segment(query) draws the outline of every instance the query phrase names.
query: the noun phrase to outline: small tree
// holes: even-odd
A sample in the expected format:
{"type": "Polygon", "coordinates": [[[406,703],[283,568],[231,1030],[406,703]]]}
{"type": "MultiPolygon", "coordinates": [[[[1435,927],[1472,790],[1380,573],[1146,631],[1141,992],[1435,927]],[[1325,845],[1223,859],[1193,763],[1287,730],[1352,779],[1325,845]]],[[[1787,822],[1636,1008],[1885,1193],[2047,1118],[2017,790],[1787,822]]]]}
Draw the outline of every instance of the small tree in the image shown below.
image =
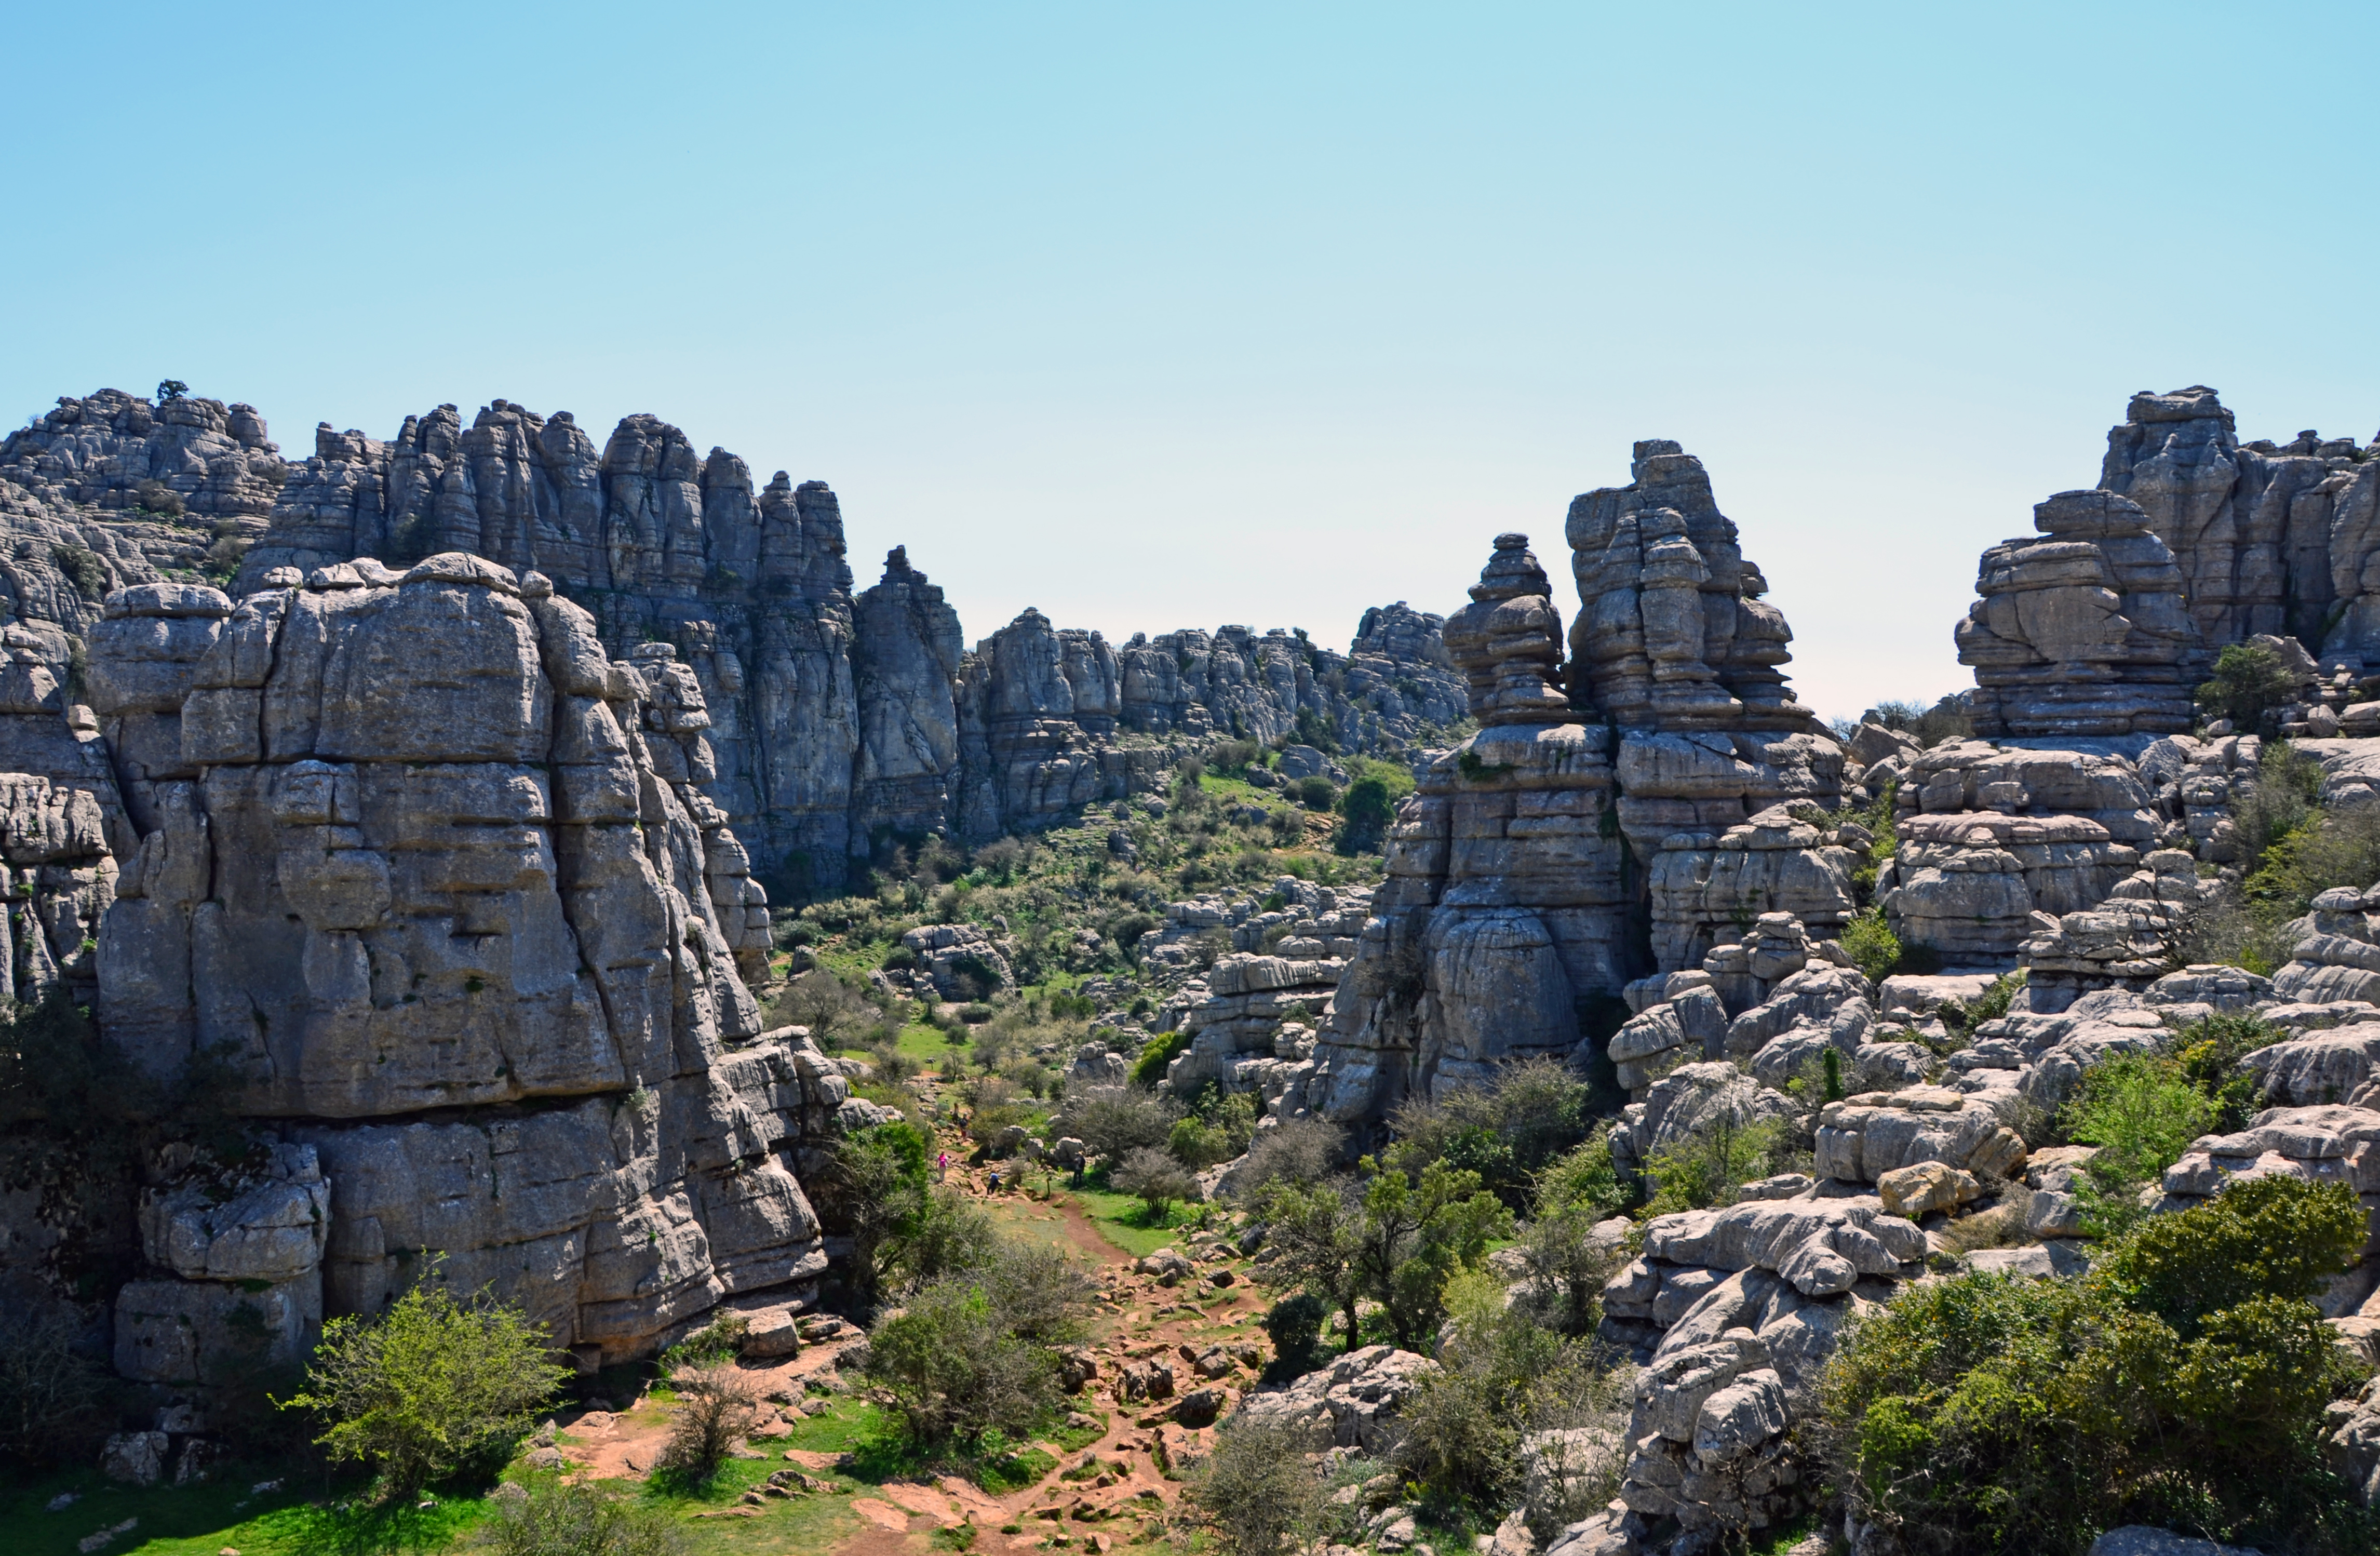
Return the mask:
{"type": "Polygon", "coordinates": [[[1111,1175],[1111,1181],[1119,1191],[1139,1197],[1149,1222],[1160,1222],[1173,1203],[1187,1197],[1196,1188],[1188,1170],[1166,1149],[1142,1146],[1128,1152],[1120,1167],[1111,1175]]]}
{"type": "Polygon", "coordinates": [[[495,1513],[475,1536],[473,1547],[499,1556],[681,1556],[686,1547],[677,1527],[666,1513],[586,1483],[539,1479],[491,1500],[495,1513]]]}
{"type": "Polygon", "coordinates": [[[1420,1350],[1443,1316],[1443,1292],[1457,1270],[1477,1264],[1490,1242],[1511,1232],[1512,1217],[1496,1197],[1483,1189],[1479,1174],[1434,1161],[1424,1169],[1417,1183],[1395,1170],[1378,1172],[1367,1186],[1362,1203],[1357,1266],[1368,1293],[1382,1301],[1399,1348],[1420,1350]]]}
{"type": "Polygon", "coordinates": [[[54,1307],[20,1307],[0,1314],[0,1454],[30,1465],[79,1455],[95,1441],[106,1379],[99,1368],[73,1350],[79,1328],[67,1310],[54,1307]]]}
{"type": "Polygon", "coordinates": [[[759,1398],[757,1387],[730,1359],[671,1369],[670,1382],[678,1401],[660,1465],[694,1483],[707,1483],[758,1422],[759,1398]]]}
{"type": "Polygon", "coordinates": [[[1327,1491],[1306,1461],[1305,1441],[1291,1428],[1237,1419],[1217,1433],[1211,1452],[1190,1471],[1185,1501],[1228,1550],[1251,1556],[1273,1556],[1285,1543],[1305,1550],[1318,1532],[1327,1506],[1327,1491]]]}
{"type": "Polygon", "coordinates": [[[890,1255],[906,1238],[916,1235],[929,1197],[926,1141],[915,1127],[899,1122],[861,1131],[836,1143],[830,1181],[835,1192],[833,1202],[849,1229],[853,1248],[844,1267],[855,1295],[864,1303],[873,1303],[890,1255]]]}
{"type": "Polygon", "coordinates": [[[1394,821],[1396,803],[1386,782],[1378,776],[1364,776],[1354,782],[1338,800],[1342,821],[1334,842],[1338,852],[1347,855],[1378,851],[1383,845],[1389,828],[1394,821]]]}
{"type": "Polygon", "coordinates": [[[1014,1437],[1026,1434],[1059,1398],[1055,1354],[1015,1334],[981,1284],[951,1279],[929,1286],[914,1295],[904,1309],[880,1320],[870,1334],[867,1376],[888,1392],[911,1442],[924,1449],[953,1441],[970,1446],[993,1428],[1014,1437]]]}
{"type": "Polygon", "coordinates": [[[434,1262],[423,1280],[396,1299],[381,1318],[340,1317],[327,1322],[301,1392],[278,1404],[312,1412],[325,1426],[315,1441],[336,1461],[357,1461],[376,1466],[384,1494],[399,1498],[476,1460],[495,1456],[522,1436],[571,1373],[547,1361],[547,1334],[518,1308],[480,1295],[462,1304],[437,1280],[443,1270],[434,1262]]]}
{"type": "Polygon", "coordinates": [[[1127,1084],[1070,1089],[1062,1116],[1061,1131],[1082,1140],[1087,1152],[1118,1162],[1135,1148],[1161,1145],[1168,1137],[1170,1123],[1163,1102],[1150,1093],[1127,1084]]]}
{"type": "Polygon", "coordinates": [[[1343,1350],[1354,1350],[1358,1344],[1358,1304],[1365,1289],[1357,1260],[1362,1246],[1362,1216],[1344,1179],[1304,1183],[1284,1179],[1275,1183],[1258,1197],[1257,1212],[1265,1224],[1267,1241],[1278,1253],[1270,1262],[1256,1267],[1256,1279],[1271,1289],[1309,1291],[1340,1315],[1343,1324],[1343,1350]]]}
{"type": "Polygon", "coordinates": [[[2228,719],[2243,733],[2260,728],[2270,711],[2295,699],[2298,688],[2292,675],[2278,654],[2262,643],[2235,643],[2221,649],[2211,678],[2198,687],[2195,699],[2211,718],[2228,719]]]}
{"type": "Polygon", "coordinates": [[[160,382],[155,392],[155,399],[161,403],[181,398],[188,393],[188,385],[182,381],[168,379],[160,382]]]}
{"type": "Polygon", "coordinates": [[[808,1028],[821,1049],[831,1053],[846,1045],[843,1039],[856,1038],[882,1023],[882,1014],[861,993],[826,969],[815,969],[793,980],[780,1000],[779,1010],[791,1022],[808,1028]]]}

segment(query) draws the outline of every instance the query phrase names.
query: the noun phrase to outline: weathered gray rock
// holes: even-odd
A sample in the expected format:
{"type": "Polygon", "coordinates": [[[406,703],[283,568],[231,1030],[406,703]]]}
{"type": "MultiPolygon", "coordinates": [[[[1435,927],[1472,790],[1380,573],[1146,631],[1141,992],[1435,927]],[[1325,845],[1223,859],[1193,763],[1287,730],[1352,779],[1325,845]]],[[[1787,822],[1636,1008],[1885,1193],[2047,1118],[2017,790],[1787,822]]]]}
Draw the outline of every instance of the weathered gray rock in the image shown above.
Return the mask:
{"type": "Polygon", "coordinates": [[[2219,898],[2219,882],[2199,879],[2195,857],[2179,848],[2147,853],[2141,869],[2119,882],[2095,908],[2058,917],[2054,928],[2043,921],[2024,942],[2020,955],[2027,970],[2027,987],[2064,1002],[2094,990],[2119,988],[2144,991],[2166,979],[2192,919],[2219,898]]]}
{"type": "Polygon", "coordinates": [[[1316,1452],[1336,1446],[1358,1448],[1374,1454],[1391,1444],[1395,1418],[1421,1376],[1437,1368],[1436,1361],[1382,1344],[1352,1351],[1282,1389],[1259,1391],[1243,1396],[1233,1416],[1298,1431],[1316,1452]]]}
{"type": "Polygon", "coordinates": [[[2128,498],[2098,490],[2060,492],[2034,509],[2039,538],[2009,541],[1985,553],[1979,570],[1978,601],[1957,631],[1960,660],[1975,668],[1974,726],[1978,735],[2092,736],[2175,733],[2192,727],[2192,694],[2210,657],[2185,603],[2186,579],[2146,511],[2128,498]]]}
{"type": "Polygon", "coordinates": [[[1767,587],[1757,569],[1743,559],[1733,523],[1718,511],[1702,462],[1666,439],[1635,444],[1629,487],[1591,492],[1574,500],[1566,524],[1582,605],[1572,637],[1577,701],[1603,710],[1622,725],[1655,725],[1666,729],[1809,731],[1809,711],[1791,700],[1779,667],[1788,660],[1791,634],[1780,613],[1759,599],[1767,587]]]}

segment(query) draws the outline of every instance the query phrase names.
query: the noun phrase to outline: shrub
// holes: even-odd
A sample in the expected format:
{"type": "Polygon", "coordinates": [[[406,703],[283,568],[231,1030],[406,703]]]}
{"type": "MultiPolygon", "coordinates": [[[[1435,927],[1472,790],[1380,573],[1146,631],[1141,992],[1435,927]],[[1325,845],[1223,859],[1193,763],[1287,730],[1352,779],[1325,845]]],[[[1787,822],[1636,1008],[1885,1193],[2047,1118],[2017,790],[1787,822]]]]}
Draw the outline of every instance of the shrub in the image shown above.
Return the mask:
{"type": "Polygon", "coordinates": [[[2060,1113],[2060,1124],[2070,1139],[2100,1148],[2088,1165],[2088,1186],[2082,1197],[2095,1231],[2104,1235],[2127,1227],[2142,1214],[2136,1192],[2179,1159],[2190,1142],[2207,1131],[2215,1118],[2215,1105],[2162,1057],[2124,1054],[2087,1070],[2060,1113]]]}
{"type": "Polygon", "coordinates": [[[960,1008],[958,1015],[961,1022],[969,1026],[978,1026],[991,1020],[997,1013],[992,1005],[979,1002],[970,1002],[960,1008]]]}
{"type": "MultiPolygon", "coordinates": [[[[1540,1328],[1524,1307],[1505,1306],[1501,1282],[1485,1271],[1464,1271],[1448,1284],[1446,1324],[1439,1342],[1440,1368],[1419,1379],[1402,1412],[1402,1436],[1394,1452],[1396,1466],[1440,1506],[1466,1507],[1492,1517],[1510,1506],[1516,1491],[1521,1442],[1527,1432],[1599,1423],[1610,1428],[1619,1389],[1595,1370],[1588,1346],[1540,1328]]],[[[1587,1465],[1573,1465],[1548,1507],[1532,1510],[1549,1530],[1585,1515],[1617,1490],[1617,1454],[1607,1454],[1599,1476],[1587,1465]]]]}
{"type": "Polygon", "coordinates": [[[67,580],[80,598],[95,603],[103,600],[108,591],[111,575],[106,564],[97,553],[81,547],[59,544],[50,547],[50,559],[53,565],[67,580]]]}
{"type": "Polygon", "coordinates": [[[1322,1329],[1331,1315],[1330,1305],[1318,1295],[1302,1292],[1275,1302],[1261,1322],[1275,1350],[1278,1375],[1284,1380],[1302,1376],[1318,1365],[1322,1329]]]}
{"type": "Polygon", "coordinates": [[[491,1500],[494,1513],[474,1536],[473,1548],[492,1552],[494,1556],[681,1556],[686,1547],[676,1526],[666,1513],[608,1492],[586,1481],[565,1482],[540,1478],[491,1500]]]}
{"type": "Polygon", "coordinates": [[[385,1492],[394,1498],[477,1462],[500,1462],[571,1373],[547,1361],[547,1336],[517,1308],[480,1296],[460,1304],[437,1279],[443,1270],[434,1264],[424,1280],[403,1294],[377,1319],[348,1316],[329,1319],[307,1373],[305,1390],[281,1404],[313,1413],[325,1428],[315,1440],[334,1459],[374,1465],[385,1492]]]}
{"type": "Polygon", "coordinates": [[[918,1073],[920,1066],[918,1060],[903,1052],[892,1041],[884,1040],[871,1045],[868,1052],[877,1079],[889,1085],[904,1085],[918,1073]]]}
{"type": "Polygon", "coordinates": [[[136,508],[150,514],[169,518],[180,517],[185,513],[185,503],[180,494],[164,481],[152,478],[143,480],[136,484],[133,495],[136,508]]]}
{"type": "Polygon", "coordinates": [[[980,1284],[957,1278],[935,1282],[913,1295],[904,1308],[880,1319],[870,1332],[867,1376],[887,1392],[912,1444],[927,1449],[952,1442],[972,1447],[993,1429],[1016,1438],[1026,1435],[1060,1397],[1053,1354],[1015,1334],[980,1284]]]}
{"type": "Polygon", "coordinates": [[[1160,1221],[1174,1202],[1189,1197],[1196,1189],[1188,1169],[1167,1149],[1143,1146],[1126,1153],[1121,1164],[1111,1173],[1111,1181],[1117,1190],[1140,1197],[1149,1222],[1160,1221]]]}
{"type": "Polygon", "coordinates": [[[70,1312],[55,1306],[13,1306],[0,1316],[0,1453],[23,1465],[39,1465],[83,1457],[94,1444],[102,1427],[106,1378],[103,1369],[73,1349],[80,1330],[70,1312]]]}
{"type": "Polygon", "coordinates": [[[909,1290],[981,1270],[991,1262],[1000,1245],[998,1232],[987,1210],[953,1186],[943,1186],[926,1196],[915,1217],[888,1243],[883,1263],[909,1290]]]}
{"type": "Polygon", "coordinates": [[[1305,1442],[1293,1428],[1236,1419],[1217,1433],[1210,1452],[1188,1474],[1184,1499],[1223,1549],[1247,1556],[1272,1556],[1285,1544],[1305,1550],[1318,1530],[1326,1509],[1326,1489],[1305,1459],[1305,1442]]]}
{"type": "Polygon", "coordinates": [[[1838,942],[1870,979],[1878,981],[1891,975],[1901,960],[1903,948],[1880,908],[1872,906],[1860,910],[1844,927],[1838,942]]]}
{"type": "Polygon", "coordinates": [[[1167,1138],[1171,1122],[1164,1106],[1154,1095],[1129,1086],[1098,1086],[1070,1092],[1056,1130],[1083,1140],[1087,1152],[1117,1163],[1134,1149],[1162,1144],[1167,1138]]]}
{"type": "Polygon", "coordinates": [[[815,969],[791,981],[776,1003],[776,1011],[786,1022],[807,1027],[822,1050],[830,1053],[844,1046],[844,1039],[855,1037],[881,1022],[882,1015],[865,996],[828,970],[815,969]]]}
{"type": "Polygon", "coordinates": [[[1458,1086],[1432,1099],[1412,1099],[1391,1113],[1390,1126],[1398,1138],[1385,1157],[1412,1176],[1435,1159],[1478,1174],[1484,1185],[1516,1210],[1525,1206],[1532,1181],[1548,1164],[1585,1137],[1588,1091],[1562,1064],[1547,1058],[1501,1064],[1487,1087],[1458,1086]]]}
{"type": "Polygon", "coordinates": [[[1340,1166],[1345,1141],[1344,1131],[1336,1125],[1310,1117],[1286,1120],[1253,1137],[1245,1163],[1237,1173],[1232,1194],[1245,1204],[1254,1204],[1269,1185],[1278,1181],[1299,1183],[1319,1182],[1340,1166]]]}
{"type": "Polygon", "coordinates": [[[1738,1185],[1770,1174],[1782,1131],[1774,1121],[1744,1121],[1724,1112],[1699,1130],[1655,1151],[1643,1171],[1653,1191],[1642,1213],[1646,1218],[1690,1210],[1708,1209],[1731,1203],[1738,1185]]]}
{"type": "Polygon", "coordinates": [[[2325,1405],[2358,1380],[2308,1298],[2360,1251],[2365,1229],[2350,1189],[2283,1179],[2240,1181],[2206,1205],[2151,1220],[2107,1246],[2091,1273],[2076,1281],[2035,1282],[1981,1273],[1911,1284],[1883,1310],[1856,1320],[1825,1377],[1813,1440],[1861,1522],[1876,1524],[1910,1551],[2081,1552],[2098,1531],[2127,1523],[2166,1526],[2231,1543],[2365,1548],[2380,1527],[2320,1462],[2325,1405]]]}
{"type": "Polygon", "coordinates": [[[1600,1124],[1589,1139],[1547,1167],[1536,1180],[1535,1204],[1539,1215],[1576,1208],[1600,1220],[1620,1213],[1632,1205],[1633,1194],[1619,1176],[1609,1148],[1609,1123],[1600,1124]]]}
{"type": "Polygon", "coordinates": [[[1333,845],[1342,856],[1380,851],[1395,815],[1395,801],[1384,778],[1368,774],[1354,781],[1338,801],[1342,820],[1333,845]]]}
{"type": "Polygon", "coordinates": [[[757,1385],[728,1360],[671,1370],[670,1383],[678,1399],[658,1467],[693,1483],[707,1483],[758,1422],[759,1399],[757,1385]]]}
{"type": "Polygon", "coordinates": [[[1153,1038],[1135,1061],[1130,1071],[1130,1078],[1135,1085],[1153,1089],[1158,1080],[1165,1078],[1167,1069],[1173,1059],[1188,1049],[1192,1035],[1182,1029],[1153,1038]]]}
{"type": "Polygon", "coordinates": [[[1294,793],[1296,798],[1306,809],[1318,812],[1330,810],[1338,801],[1338,790],[1329,778],[1318,774],[1298,781],[1294,793]]]}
{"type": "Polygon", "coordinates": [[[2243,642],[2228,645],[2220,650],[2211,677],[2196,688],[2196,701],[2211,719],[2230,719],[2242,733],[2257,732],[2279,707],[2295,699],[2297,685],[2289,668],[2273,650],[2260,644],[2243,642]]]}

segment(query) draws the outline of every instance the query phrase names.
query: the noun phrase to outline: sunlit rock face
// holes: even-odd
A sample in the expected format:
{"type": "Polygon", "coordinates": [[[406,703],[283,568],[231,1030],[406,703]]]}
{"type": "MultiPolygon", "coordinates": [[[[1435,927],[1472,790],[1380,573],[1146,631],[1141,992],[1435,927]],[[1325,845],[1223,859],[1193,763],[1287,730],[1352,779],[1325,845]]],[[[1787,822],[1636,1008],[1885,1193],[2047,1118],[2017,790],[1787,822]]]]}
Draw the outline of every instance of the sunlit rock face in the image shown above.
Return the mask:
{"type": "Polygon", "coordinates": [[[1593,1064],[1625,1012],[1619,991],[1643,975],[1691,966],[1762,914],[1789,913],[1825,934],[1852,914],[1854,854],[1823,818],[1840,800],[1842,752],[1791,699],[1779,672],[1791,635],[1716,504],[1703,466],[1668,442],[1638,444],[1632,484],[1577,498],[1567,528],[1584,606],[1564,644],[1562,613],[1524,535],[1500,535],[1466,606],[1447,618],[1443,638],[1480,733],[1425,767],[1390,839],[1385,883],[1318,1040],[1308,1104],[1343,1122],[1377,1119],[1404,1096],[1483,1078],[1500,1063],[1537,1053],[1593,1064]]]}
{"type": "MultiPolygon", "coordinates": [[[[807,1285],[825,1268],[820,1232],[795,1173],[796,1151],[830,1139],[844,1083],[796,1033],[764,1041],[744,970],[758,972],[768,937],[766,907],[737,835],[702,788],[716,773],[700,678],[664,643],[608,658],[590,614],[555,594],[549,580],[462,553],[438,553],[400,574],[370,562],[269,570],[237,607],[213,590],[152,585],[110,597],[90,676],[119,747],[137,844],[118,866],[95,952],[99,1022],[135,1065],[170,1076],[203,1053],[230,1062],[239,1111],[307,1154],[327,1188],[317,1260],[285,1272],[293,1333],[323,1312],[372,1311],[436,1254],[452,1280],[520,1300],[565,1343],[627,1355],[733,1292],[807,1285]]],[[[129,1292],[139,1323],[213,1307],[161,1278],[129,1292]]],[[[204,1368],[170,1347],[148,1367],[204,1368]]]]}

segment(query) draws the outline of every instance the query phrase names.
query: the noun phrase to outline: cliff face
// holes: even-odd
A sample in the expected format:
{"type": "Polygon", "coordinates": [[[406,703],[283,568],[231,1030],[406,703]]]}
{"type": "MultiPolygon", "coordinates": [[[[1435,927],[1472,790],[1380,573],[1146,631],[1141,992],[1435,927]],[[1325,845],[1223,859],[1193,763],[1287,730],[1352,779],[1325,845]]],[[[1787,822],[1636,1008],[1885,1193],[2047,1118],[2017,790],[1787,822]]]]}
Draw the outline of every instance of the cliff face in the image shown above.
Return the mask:
{"type": "Polygon", "coordinates": [[[1791,633],[1715,502],[1704,466],[1671,442],[1637,444],[1632,484],[1586,493],[1571,505],[1568,531],[1583,603],[1564,661],[1561,609],[1524,535],[1501,535],[1467,606],[1446,621],[1443,637],[1480,733],[1427,767],[1389,842],[1388,874],[1317,1047],[1308,1104],[1336,1120],[1378,1120],[1402,1097],[1478,1078],[1500,1061],[1537,1053],[1597,1059],[1624,988],[1645,976],[1690,967],[1760,914],[1789,913],[1831,930],[1852,914],[1854,852],[1792,812],[1796,805],[1831,810],[1840,797],[1843,753],[1789,695],[1780,672],[1791,633]]]}
{"type": "Polygon", "coordinates": [[[855,595],[839,504],[830,488],[777,472],[765,486],[722,448],[700,456],[682,431],[648,414],[624,418],[600,449],[566,411],[548,418],[498,398],[466,423],[451,404],[407,419],[391,440],[318,426],[312,456],[288,466],[252,407],[183,397],[158,404],[108,390],[60,407],[0,446],[0,524],[18,540],[0,576],[32,648],[61,682],[109,590],[176,577],[221,583],[235,600],[255,593],[276,568],[312,571],[367,557],[395,569],[453,551],[549,577],[557,594],[582,605],[615,658],[648,641],[671,644],[707,699],[715,772],[698,781],[771,879],[796,892],[834,892],[883,833],[948,831],[970,842],[1045,824],[1066,808],[1140,791],[1193,744],[1230,736],[1331,741],[1354,751],[1401,748],[1463,714],[1436,618],[1399,603],[1367,613],[1347,656],[1316,647],[1300,634],[1232,626],[1135,637],[1121,649],[1029,612],[967,651],[954,611],[896,547],[879,584],[855,595]]]}
{"type": "Polygon", "coordinates": [[[2137,503],[2180,563],[2192,616],[2208,643],[2221,645],[2261,634],[2295,636],[2323,657],[2380,658],[2380,574],[2367,580],[2365,569],[2380,553],[2380,468],[2352,438],[2324,439],[2311,430],[2286,443],[2237,440],[2234,419],[2213,389],[2199,385],[2163,395],[2143,392],[2131,397],[2124,422],[2110,431],[2100,486],[2137,503]]]}

